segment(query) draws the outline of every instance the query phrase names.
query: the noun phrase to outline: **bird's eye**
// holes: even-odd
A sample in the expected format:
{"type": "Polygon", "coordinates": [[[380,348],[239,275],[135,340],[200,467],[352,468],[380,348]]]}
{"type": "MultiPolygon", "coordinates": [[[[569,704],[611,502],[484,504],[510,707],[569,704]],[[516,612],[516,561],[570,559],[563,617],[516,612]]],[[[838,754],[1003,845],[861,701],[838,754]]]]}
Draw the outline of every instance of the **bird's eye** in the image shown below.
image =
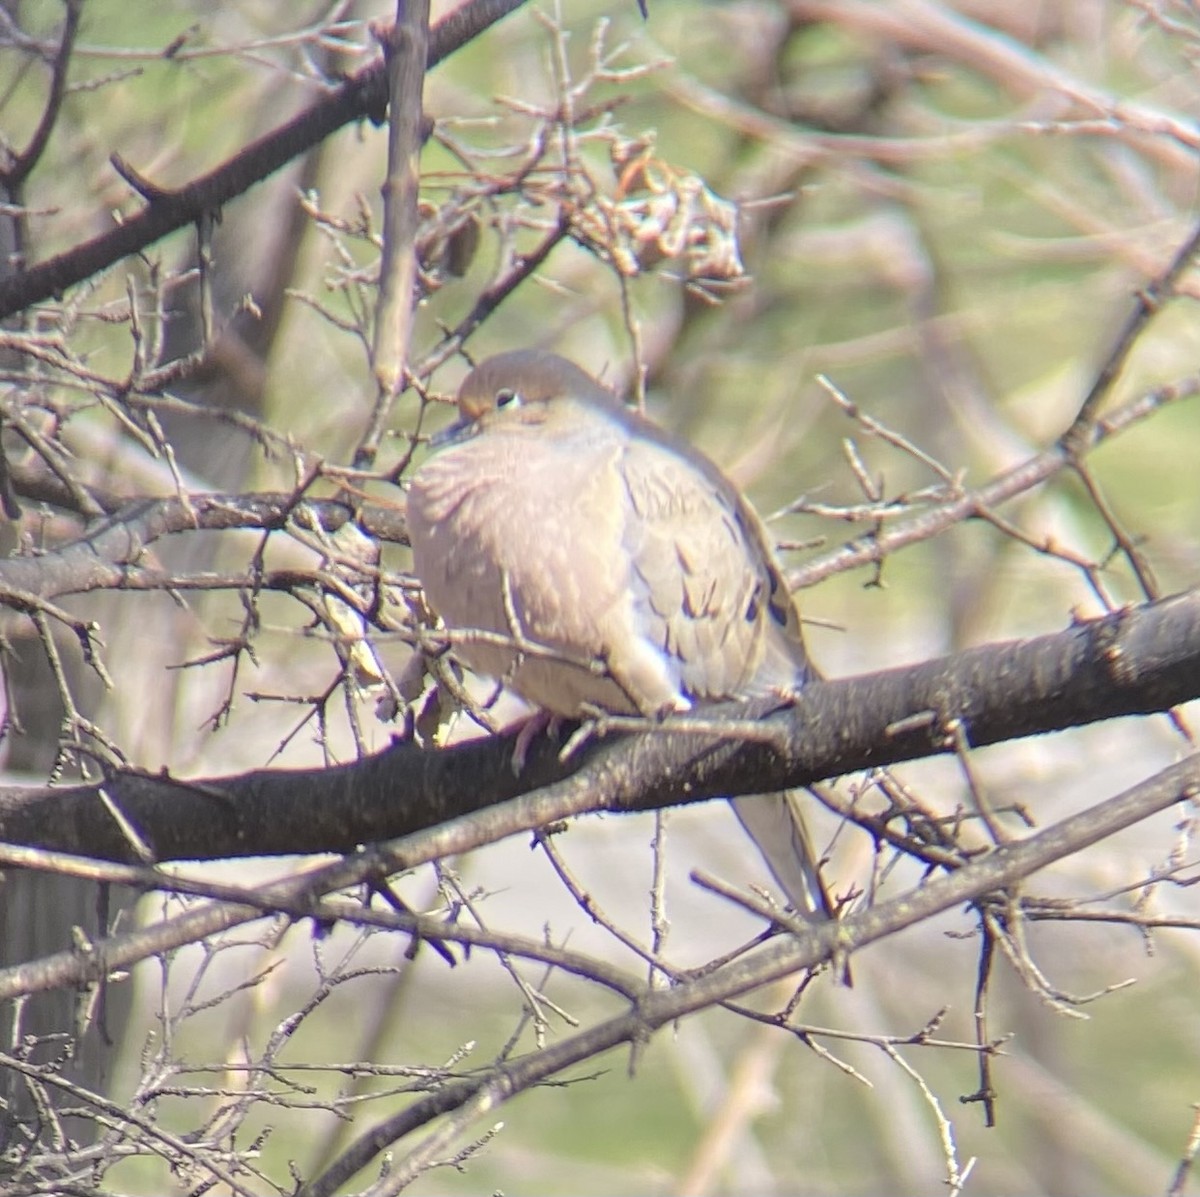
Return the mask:
{"type": "Polygon", "coordinates": [[[504,408],[514,404],[519,404],[519,394],[514,388],[500,388],[495,395],[495,404],[497,408],[504,408]]]}

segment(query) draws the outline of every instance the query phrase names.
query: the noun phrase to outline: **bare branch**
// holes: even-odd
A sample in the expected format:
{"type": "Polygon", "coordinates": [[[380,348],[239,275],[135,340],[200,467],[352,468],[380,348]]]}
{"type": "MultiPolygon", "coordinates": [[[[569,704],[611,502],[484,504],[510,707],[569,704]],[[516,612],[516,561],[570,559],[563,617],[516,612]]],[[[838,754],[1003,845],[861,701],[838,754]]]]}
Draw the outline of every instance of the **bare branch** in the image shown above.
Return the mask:
{"type": "MultiPolygon", "coordinates": [[[[659,730],[594,746],[575,772],[560,762],[555,744],[539,745],[519,779],[507,768],[518,738],[516,733],[433,753],[403,742],[357,763],[318,770],[266,770],[230,777],[188,781],[131,772],[112,773],[102,784],[159,860],[338,851],[439,826],[420,859],[436,859],[583,812],[642,810],[717,797],[784,790],[858,770],[1060,729],[1124,715],[1159,713],[1200,694],[1200,591],[1118,613],[1034,640],[990,646],[886,673],[812,684],[784,711],[762,702],[744,709],[774,733],[770,741],[671,733],[669,719],[659,730]],[[468,823],[447,822],[479,811],[468,823]],[[961,734],[947,732],[956,720],[961,734]]],[[[136,853],[97,800],[97,786],[0,790],[0,839],[117,861],[137,862],[136,853]]]]}
{"type": "MultiPolygon", "coordinates": [[[[85,244],[0,280],[0,320],[50,299],[174,231],[198,221],[205,212],[212,213],[348,123],[366,118],[382,124],[387,98],[386,66],[379,60],[362,69],[307,111],[251,144],[223,164],[187,184],[164,192],[137,214],[85,244]]],[[[470,0],[431,28],[427,70],[517,8],[524,0],[470,0]]]]}

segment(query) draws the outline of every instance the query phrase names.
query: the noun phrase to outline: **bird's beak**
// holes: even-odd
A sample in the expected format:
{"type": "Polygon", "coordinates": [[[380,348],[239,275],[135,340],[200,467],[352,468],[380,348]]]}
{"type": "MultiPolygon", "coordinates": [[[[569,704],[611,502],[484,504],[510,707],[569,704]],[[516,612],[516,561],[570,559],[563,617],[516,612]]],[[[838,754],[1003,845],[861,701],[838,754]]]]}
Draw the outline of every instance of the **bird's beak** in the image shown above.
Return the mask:
{"type": "Polygon", "coordinates": [[[460,418],[434,434],[429,438],[428,442],[430,449],[437,449],[464,439],[470,434],[474,426],[474,421],[466,420],[460,418]]]}

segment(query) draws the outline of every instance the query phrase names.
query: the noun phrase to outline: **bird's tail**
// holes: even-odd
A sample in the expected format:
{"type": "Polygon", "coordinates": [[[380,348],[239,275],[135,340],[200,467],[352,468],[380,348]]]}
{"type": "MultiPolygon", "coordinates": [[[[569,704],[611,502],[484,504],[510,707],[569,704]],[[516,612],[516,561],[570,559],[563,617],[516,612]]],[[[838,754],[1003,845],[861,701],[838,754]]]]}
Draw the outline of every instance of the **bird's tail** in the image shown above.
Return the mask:
{"type": "MultiPolygon", "coordinates": [[[[775,879],[798,914],[809,921],[818,922],[836,917],[837,911],[821,875],[818,861],[796,792],[787,791],[778,793],[740,796],[729,801],[743,827],[756,844],[775,879]]],[[[844,978],[849,981],[848,967],[844,978]]]]}

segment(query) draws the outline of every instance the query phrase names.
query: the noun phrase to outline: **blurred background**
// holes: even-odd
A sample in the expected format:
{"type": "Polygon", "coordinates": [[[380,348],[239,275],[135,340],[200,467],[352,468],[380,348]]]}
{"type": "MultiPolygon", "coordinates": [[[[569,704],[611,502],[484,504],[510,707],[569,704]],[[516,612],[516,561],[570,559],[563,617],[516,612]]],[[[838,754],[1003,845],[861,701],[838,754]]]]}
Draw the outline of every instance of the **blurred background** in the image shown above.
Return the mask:
{"type": "MultiPolygon", "coordinates": [[[[1061,469],[986,515],[910,541],[878,563],[845,568],[840,546],[911,521],[1039,456],[1069,427],[1145,287],[1192,234],[1198,173],[1200,13],[1187,0],[838,0],[652,1],[646,21],[633,5],[568,0],[520,10],[430,72],[425,108],[436,124],[422,156],[422,295],[409,358],[429,393],[399,398],[378,461],[380,476],[400,464],[469,366],[445,337],[569,213],[572,229],[467,342],[472,358],[524,344],[556,349],[625,391],[717,460],[766,517],[796,583],[813,657],[829,676],[869,672],[990,642],[1049,632],[1200,579],[1200,414],[1186,393],[1200,372],[1193,275],[1141,332],[1102,409],[1114,422],[1085,479],[1061,469]],[[1154,577],[1137,578],[1113,531],[1137,545],[1154,577]]],[[[978,1194],[1167,1191],[1200,1102],[1196,861],[1188,813],[1171,810],[1030,880],[1022,893],[1178,920],[1180,930],[1071,920],[1027,925],[1028,966],[997,959],[988,991],[997,1127],[983,1126],[974,1006],[981,943],[970,911],[943,916],[856,955],[852,990],[822,975],[805,990],[793,1021],[824,1032],[805,1038],[717,1009],[658,1034],[633,1060],[623,1051],[513,1101],[412,1186],[420,1193],[925,1193],[942,1184],[978,1194]],[[936,1019],[935,1043],[905,1043],[936,1019]]],[[[5,342],[5,424],[41,429],[77,478],[125,495],[290,490],[312,461],[347,466],[376,403],[369,358],[387,129],[349,126],[221,211],[202,288],[191,229],[77,287],[19,327],[70,346],[66,365],[5,342]],[[111,397],[142,355],[159,365],[204,351],[181,381],[111,397]]],[[[290,1191],[289,1162],[306,1178],[415,1090],[618,1013],[596,985],[477,950],[453,969],[426,948],[410,963],[398,936],[254,926],[139,968],[111,995],[111,1037],[89,1081],[178,1134],[226,1141],[255,1161],[247,1192],[290,1191]]],[[[377,52],[368,24],[393,15],[386,4],[134,4],[86,0],[54,131],[5,219],[8,270],[85,242],[143,203],[109,161],[114,153],[162,189],[182,185],[304,109],[377,52]]],[[[239,587],[206,593],[103,593],[70,599],[71,611],[101,624],[110,691],[62,647],[78,708],[133,764],[183,777],[324,764],[385,747],[397,730],[310,611],[286,594],[262,594],[253,622],[239,587]]],[[[666,838],[661,952],[677,967],[697,967],[755,935],[757,922],[688,882],[695,866],[742,885],[766,880],[723,802],[663,815],[581,820],[555,843],[610,925],[591,920],[538,849],[510,840],[402,882],[408,901],[646,971],[612,928],[650,945],[656,835],[666,838]]],[[[1188,751],[1187,738],[1163,715],[975,751],[971,762],[992,803],[1047,825],[1142,780],[1188,751]]],[[[6,739],[10,776],[43,780],[57,764],[87,772],[39,638],[13,615],[4,670],[23,733],[6,739]]],[[[67,7],[47,0],[0,2],[0,138],[12,156],[37,130],[67,7]]],[[[95,921],[93,886],[66,899],[24,895],[14,874],[4,888],[7,964],[63,947],[71,923],[95,921]],[[40,925],[50,902],[67,923],[40,925]]],[[[812,804],[836,891],[902,892],[922,875],[812,804]]],[[[262,534],[193,533],[153,547],[164,568],[195,577],[244,571],[262,534]]],[[[110,1145],[101,1192],[191,1192],[199,1173],[110,1145]]],[[[961,765],[945,758],[896,771],[925,807],[947,817],[972,806],[961,765]]],[[[5,532],[9,552],[70,537],[79,525],[36,502],[5,532]]],[[[188,867],[186,872],[233,880],[288,874],[297,861],[188,867]]],[[[320,546],[276,535],[264,549],[269,564],[323,561],[320,546]]],[[[399,677],[410,664],[405,635],[370,629],[382,666],[399,677]]],[[[185,900],[153,898],[124,915],[154,921],[185,900]]],[[[375,503],[402,501],[389,482],[354,479],[375,503]]],[[[385,544],[382,565],[399,579],[406,551],[385,544]]],[[[787,1006],[790,984],[755,1000],[762,1011],[787,1006]]]]}

